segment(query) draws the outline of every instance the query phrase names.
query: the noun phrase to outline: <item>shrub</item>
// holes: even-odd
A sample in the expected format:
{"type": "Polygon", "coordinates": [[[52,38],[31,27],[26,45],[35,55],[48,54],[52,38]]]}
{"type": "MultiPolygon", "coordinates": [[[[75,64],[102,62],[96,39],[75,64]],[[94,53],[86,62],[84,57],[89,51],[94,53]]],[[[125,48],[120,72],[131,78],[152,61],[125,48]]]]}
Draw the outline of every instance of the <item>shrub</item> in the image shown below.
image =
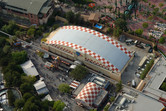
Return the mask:
{"type": "Polygon", "coordinates": [[[164,44],[165,43],[165,39],[166,38],[162,37],[159,39],[159,43],[164,44]]]}
{"type": "Polygon", "coordinates": [[[145,69],[141,74],[140,78],[143,79],[144,79],[149,71],[153,65],[154,64],[154,60],[151,60],[149,64],[148,63],[146,67],[145,68],[145,69]]]}
{"type": "Polygon", "coordinates": [[[142,24],[143,28],[148,28],[148,23],[145,22],[142,24]]]}
{"type": "Polygon", "coordinates": [[[80,81],[85,77],[86,77],[87,74],[89,74],[89,70],[88,72],[87,68],[85,68],[85,67],[81,65],[77,65],[75,69],[70,72],[70,76],[71,76],[75,79],[80,81]]]}
{"type": "Polygon", "coordinates": [[[67,84],[61,83],[63,84],[60,84],[58,88],[60,92],[65,93],[69,93],[70,92],[70,88],[68,84],[67,84]]]}

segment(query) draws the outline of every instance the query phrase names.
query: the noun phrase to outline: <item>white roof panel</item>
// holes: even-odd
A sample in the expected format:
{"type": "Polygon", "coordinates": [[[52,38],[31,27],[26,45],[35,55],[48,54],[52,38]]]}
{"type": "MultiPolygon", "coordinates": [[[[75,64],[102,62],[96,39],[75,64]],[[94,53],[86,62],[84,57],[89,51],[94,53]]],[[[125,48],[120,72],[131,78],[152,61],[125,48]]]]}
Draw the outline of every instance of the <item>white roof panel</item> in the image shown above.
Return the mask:
{"type": "Polygon", "coordinates": [[[52,38],[48,41],[55,41],[53,40],[63,41],[71,43],[76,44],[83,47],[88,49],[99,55],[108,61],[121,71],[126,64],[130,58],[130,57],[114,45],[107,41],[96,35],[94,35],[88,32],[78,30],[70,29],[64,29],[60,28],[62,29],[57,30],[56,34],[54,34],[52,38]]]}

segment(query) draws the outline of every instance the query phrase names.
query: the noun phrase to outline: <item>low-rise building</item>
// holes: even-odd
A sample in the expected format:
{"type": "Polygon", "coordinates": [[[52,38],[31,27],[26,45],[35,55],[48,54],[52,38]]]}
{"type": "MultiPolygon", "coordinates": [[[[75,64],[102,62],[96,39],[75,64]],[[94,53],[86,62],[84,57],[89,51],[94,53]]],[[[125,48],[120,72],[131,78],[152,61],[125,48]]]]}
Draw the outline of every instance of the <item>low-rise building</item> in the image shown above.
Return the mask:
{"type": "Polygon", "coordinates": [[[26,61],[25,63],[21,64],[21,66],[25,74],[32,76],[34,76],[38,78],[39,78],[39,74],[31,60],[26,61]]]}
{"type": "Polygon", "coordinates": [[[157,29],[162,31],[163,33],[166,29],[166,24],[164,23],[160,23],[156,22],[156,25],[155,23],[154,28],[158,28],[157,29]]]}
{"type": "Polygon", "coordinates": [[[156,39],[160,39],[160,38],[163,34],[163,32],[154,30],[150,30],[149,35],[150,36],[152,36],[156,38],[156,39]]]}
{"type": "Polygon", "coordinates": [[[0,0],[0,12],[2,12],[4,14],[12,14],[12,15],[21,17],[30,21],[31,24],[35,24],[39,25],[40,24],[47,23],[48,18],[50,17],[53,12],[53,1],[51,0],[23,0],[25,1],[19,0],[0,0]]]}
{"type": "Polygon", "coordinates": [[[135,97],[129,94],[125,94],[127,93],[120,95],[119,95],[111,106],[110,105],[109,111],[165,111],[163,110],[164,106],[163,104],[156,100],[151,98],[151,97],[140,94],[139,94],[135,97]]]}
{"type": "Polygon", "coordinates": [[[48,94],[49,90],[48,90],[44,81],[38,80],[40,81],[37,81],[34,85],[34,86],[36,90],[39,95],[42,94],[48,94]]]}
{"type": "Polygon", "coordinates": [[[103,103],[107,96],[108,92],[106,91],[102,88],[96,84],[92,82],[88,82],[84,87],[79,93],[75,99],[75,101],[76,101],[78,105],[83,106],[89,109],[93,108],[93,107],[97,108],[98,107],[103,103]]]}
{"type": "Polygon", "coordinates": [[[133,52],[129,51],[115,40],[114,40],[110,37],[99,32],[91,29],[79,26],[63,26],[54,31],[46,38],[48,40],[45,42],[41,42],[41,47],[51,52],[56,53],[56,54],[64,57],[74,61],[80,61],[86,66],[94,70],[102,73],[117,81],[121,80],[121,76],[131,60],[132,60],[134,56],[133,52]]]}

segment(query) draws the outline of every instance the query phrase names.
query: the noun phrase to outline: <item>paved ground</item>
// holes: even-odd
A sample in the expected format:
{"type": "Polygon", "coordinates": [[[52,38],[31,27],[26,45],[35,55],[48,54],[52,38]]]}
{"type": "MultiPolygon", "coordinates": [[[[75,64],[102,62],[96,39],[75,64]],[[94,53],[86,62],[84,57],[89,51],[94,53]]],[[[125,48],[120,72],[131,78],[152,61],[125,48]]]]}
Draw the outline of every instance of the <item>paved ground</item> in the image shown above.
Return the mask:
{"type": "Polygon", "coordinates": [[[37,55],[36,55],[34,50],[33,49],[29,49],[27,50],[28,54],[30,60],[31,59],[39,73],[40,76],[44,77],[44,80],[46,84],[48,89],[49,89],[49,93],[53,100],[61,100],[70,108],[66,109],[69,111],[73,111],[72,110],[76,105],[74,101],[73,100],[70,95],[63,95],[59,92],[57,88],[58,88],[58,87],[61,83],[65,83],[70,84],[72,80],[73,79],[68,78],[64,72],[58,70],[52,71],[51,71],[48,69],[44,67],[44,63],[46,63],[37,55]]]}
{"type": "Polygon", "coordinates": [[[122,82],[125,84],[127,84],[128,81],[132,81],[134,79],[138,85],[138,82],[139,84],[140,79],[136,77],[135,73],[138,68],[138,65],[144,56],[149,54],[148,51],[149,47],[145,47],[145,49],[141,49],[135,46],[136,45],[131,45],[129,46],[125,44],[127,43],[123,42],[120,42],[120,44],[121,44],[129,50],[131,51],[135,51],[136,52],[135,56],[136,55],[130,63],[128,67],[127,67],[122,75],[122,82]]]}

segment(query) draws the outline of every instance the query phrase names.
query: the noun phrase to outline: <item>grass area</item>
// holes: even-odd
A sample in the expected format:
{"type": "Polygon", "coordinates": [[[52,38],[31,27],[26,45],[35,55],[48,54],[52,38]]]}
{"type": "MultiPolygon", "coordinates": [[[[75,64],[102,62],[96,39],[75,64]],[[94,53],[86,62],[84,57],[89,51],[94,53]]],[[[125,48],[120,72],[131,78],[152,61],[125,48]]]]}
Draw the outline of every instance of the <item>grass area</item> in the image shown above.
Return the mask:
{"type": "Polygon", "coordinates": [[[166,79],[165,79],[159,88],[161,90],[166,91],[166,79]]]}
{"type": "Polygon", "coordinates": [[[146,76],[149,71],[153,65],[154,64],[154,60],[152,60],[154,59],[150,60],[149,65],[148,63],[146,67],[145,68],[145,69],[141,74],[140,78],[143,80],[146,76]]]}

